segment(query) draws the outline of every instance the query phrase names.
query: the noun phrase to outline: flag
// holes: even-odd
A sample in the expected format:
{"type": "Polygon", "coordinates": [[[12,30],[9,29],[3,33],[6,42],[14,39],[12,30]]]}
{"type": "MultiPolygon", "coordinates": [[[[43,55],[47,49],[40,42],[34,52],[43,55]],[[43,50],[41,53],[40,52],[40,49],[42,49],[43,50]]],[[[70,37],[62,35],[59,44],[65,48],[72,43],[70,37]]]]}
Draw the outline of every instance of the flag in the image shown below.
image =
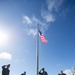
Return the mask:
{"type": "Polygon", "coordinates": [[[41,39],[42,43],[48,43],[47,39],[45,37],[41,32],[40,30],[39,32],[39,36],[41,39]]]}

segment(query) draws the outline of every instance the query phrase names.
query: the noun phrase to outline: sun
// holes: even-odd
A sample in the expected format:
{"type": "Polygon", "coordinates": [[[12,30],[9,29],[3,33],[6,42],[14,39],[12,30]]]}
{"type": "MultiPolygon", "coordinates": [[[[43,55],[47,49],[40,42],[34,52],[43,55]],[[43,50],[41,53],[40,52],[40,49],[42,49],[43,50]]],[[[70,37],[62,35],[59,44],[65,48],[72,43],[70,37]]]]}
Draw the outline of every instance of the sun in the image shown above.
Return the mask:
{"type": "Polygon", "coordinates": [[[7,32],[5,31],[0,30],[0,45],[3,45],[7,43],[9,39],[9,36],[7,32]]]}

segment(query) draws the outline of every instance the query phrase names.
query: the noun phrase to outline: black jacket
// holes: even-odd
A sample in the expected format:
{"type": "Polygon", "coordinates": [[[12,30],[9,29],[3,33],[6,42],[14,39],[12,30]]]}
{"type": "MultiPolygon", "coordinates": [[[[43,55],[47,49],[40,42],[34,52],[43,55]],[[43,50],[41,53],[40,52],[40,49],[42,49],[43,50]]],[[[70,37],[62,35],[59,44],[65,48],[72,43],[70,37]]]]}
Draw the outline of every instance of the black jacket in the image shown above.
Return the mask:
{"type": "Polygon", "coordinates": [[[39,72],[40,75],[48,75],[46,71],[42,72],[44,73],[39,72]]]}
{"type": "Polygon", "coordinates": [[[10,70],[7,68],[5,68],[5,66],[6,65],[2,66],[2,75],[9,75],[10,70]]]}

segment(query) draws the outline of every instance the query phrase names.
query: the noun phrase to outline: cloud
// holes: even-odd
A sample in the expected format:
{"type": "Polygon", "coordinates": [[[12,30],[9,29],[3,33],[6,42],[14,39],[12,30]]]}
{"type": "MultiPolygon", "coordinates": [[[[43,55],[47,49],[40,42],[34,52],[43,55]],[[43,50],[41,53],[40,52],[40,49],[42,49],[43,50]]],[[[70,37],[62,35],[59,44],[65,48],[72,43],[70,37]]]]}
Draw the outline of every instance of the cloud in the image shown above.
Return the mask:
{"type": "Polygon", "coordinates": [[[12,59],[12,55],[9,53],[5,52],[1,52],[0,55],[0,59],[11,60],[12,59]]]}
{"type": "Polygon", "coordinates": [[[38,19],[33,15],[33,16],[32,20],[38,24],[43,25],[44,25],[46,24],[38,19]]]}
{"type": "Polygon", "coordinates": [[[49,11],[53,11],[53,10],[57,12],[58,12],[58,11],[60,8],[63,2],[63,0],[46,0],[47,6],[49,11]]]}
{"type": "Polygon", "coordinates": [[[26,31],[29,36],[32,35],[35,37],[36,33],[36,29],[26,29],[26,31]]]}
{"type": "Polygon", "coordinates": [[[39,27],[42,32],[45,32],[48,28],[48,26],[46,22],[43,22],[35,17],[34,15],[32,19],[36,24],[39,24],[39,27]]]}
{"type": "Polygon", "coordinates": [[[75,0],[45,0],[46,2],[45,8],[44,5],[41,10],[41,16],[45,21],[49,23],[52,22],[56,21],[58,17],[63,17],[61,18],[66,17],[67,14],[71,12],[75,9],[75,0]]]}
{"type": "Polygon", "coordinates": [[[25,29],[24,29],[27,35],[29,36],[33,35],[31,36],[35,36],[36,34],[36,25],[35,21],[38,22],[38,19],[34,19],[32,16],[31,20],[28,16],[24,16],[24,20],[23,18],[25,25],[25,29]]]}
{"type": "Polygon", "coordinates": [[[75,70],[73,69],[67,69],[62,72],[66,73],[66,75],[73,75],[74,72],[75,74],[75,70]]]}
{"type": "Polygon", "coordinates": [[[33,24],[32,23],[31,19],[27,16],[23,16],[23,22],[29,25],[33,24]]]}
{"type": "MultiPolygon", "coordinates": [[[[54,22],[56,20],[54,12],[53,12],[54,10],[58,10],[58,6],[57,6],[58,4],[56,4],[56,2],[57,0],[46,0],[46,4],[47,4],[47,9],[45,9],[45,7],[42,7],[42,9],[41,9],[41,16],[45,20],[46,23],[54,22]],[[57,6],[57,9],[56,6],[57,6]]],[[[58,2],[59,3],[59,2],[58,2]]],[[[59,4],[60,5],[60,4],[59,4]]]]}
{"type": "Polygon", "coordinates": [[[54,15],[58,12],[59,13],[60,8],[63,2],[63,0],[46,0],[47,8],[46,10],[45,7],[42,8],[41,13],[42,18],[45,19],[46,22],[51,23],[49,22],[54,22],[56,19],[56,15],[54,15]]]}
{"type": "Polygon", "coordinates": [[[41,15],[45,20],[47,22],[54,22],[55,20],[55,16],[51,13],[47,11],[43,10],[41,11],[41,15]]]}
{"type": "Polygon", "coordinates": [[[23,22],[25,25],[25,31],[30,37],[30,35],[35,36],[36,34],[36,25],[39,24],[39,26],[40,30],[44,33],[47,29],[48,31],[48,28],[51,22],[52,22],[56,21],[57,17],[61,16],[65,16],[66,13],[67,15],[67,13],[70,9],[71,5],[72,7],[74,7],[74,3],[73,6],[72,5],[72,4],[74,1],[73,0],[71,1],[65,0],[67,1],[63,0],[46,0],[46,4],[44,8],[44,5],[41,9],[41,16],[39,20],[34,14],[32,17],[29,17],[26,15],[23,16],[23,22]],[[69,7],[66,3],[69,3],[67,2],[72,3],[68,5],[70,5],[69,7]]]}
{"type": "MultiPolygon", "coordinates": [[[[24,28],[25,32],[29,35],[27,36],[31,36],[31,35],[35,37],[37,33],[37,29],[36,31],[37,24],[39,24],[39,29],[43,32],[47,30],[48,29],[48,25],[44,22],[38,19],[33,15],[31,19],[27,16],[25,17],[28,17],[31,22],[31,23],[28,24],[32,24],[30,25],[26,25],[29,23],[26,24],[26,21],[25,24],[25,30],[24,28]]],[[[23,20],[25,20],[24,18],[23,20]]]]}
{"type": "Polygon", "coordinates": [[[48,10],[47,11],[55,15],[56,13],[58,17],[60,14],[61,16],[65,15],[75,9],[75,0],[46,0],[47,8],[48,10]]]}
{"type": "Polygon", "coordinates": [[[53,22],[57,20],[57,18],[61,16],[62,18],[64,16],[69,12],[74,9],[75,9],[75,0],[45,0],[46,4],[45,2],[45,8],[44,6],[42,7],[41,8],[41,16],[39,20],[34,14],[32,17],[28,17],[27,15],[23,16],[23,22],[25,25],[25,31],[30,37],[30,35],[35,36],[36,34],[36,25],[39,24],[39,26],[40,30],[44,33],[47,29],[48,31],[48,28],[51,22],[53,22]]]}

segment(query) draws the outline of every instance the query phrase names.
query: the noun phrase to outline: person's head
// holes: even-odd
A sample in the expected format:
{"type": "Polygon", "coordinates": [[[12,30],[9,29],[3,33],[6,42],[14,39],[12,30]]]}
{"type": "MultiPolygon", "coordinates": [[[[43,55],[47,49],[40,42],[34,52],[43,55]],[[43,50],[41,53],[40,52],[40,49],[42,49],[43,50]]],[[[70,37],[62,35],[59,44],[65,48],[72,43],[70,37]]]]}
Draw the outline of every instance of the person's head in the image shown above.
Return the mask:
{"type": "Polygon", "coordinates": [[[25,74],[26,74],[25,70],[24,73],[25,74]]]}
{"type": "Polygon", "coordinates": [[[45,68],[42,68],[42,71],[45,71],[45,68]]]}
{"type": "Polygon", "coordinates": [[[8,64],[7,67],[8,69],[10,66],[10,64],[8,64]]]}
{"type": "Polygon", "coordinates": [[[62,69],[61,72],[62,73],[63,73],[62,69]]]}

